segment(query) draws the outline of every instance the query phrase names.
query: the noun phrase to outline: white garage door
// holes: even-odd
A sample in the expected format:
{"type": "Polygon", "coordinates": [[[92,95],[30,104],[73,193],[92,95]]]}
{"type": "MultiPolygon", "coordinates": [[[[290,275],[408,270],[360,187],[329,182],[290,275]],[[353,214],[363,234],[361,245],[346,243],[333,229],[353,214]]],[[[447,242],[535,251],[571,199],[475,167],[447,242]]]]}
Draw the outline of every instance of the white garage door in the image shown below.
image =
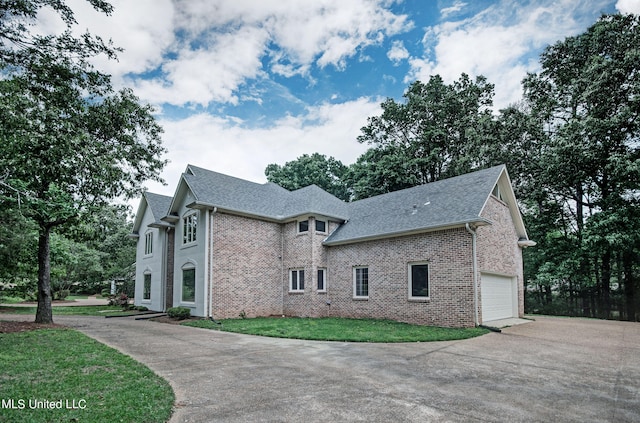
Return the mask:
{"type": "Polygon", "coordinates": [[[516,295],[514,287],[513,278],[502,276],[482,273],[481,278],[481,289],[482,317],[483,323],[489,321],[514,317],[517,316],[515,307],[516,295]]]}

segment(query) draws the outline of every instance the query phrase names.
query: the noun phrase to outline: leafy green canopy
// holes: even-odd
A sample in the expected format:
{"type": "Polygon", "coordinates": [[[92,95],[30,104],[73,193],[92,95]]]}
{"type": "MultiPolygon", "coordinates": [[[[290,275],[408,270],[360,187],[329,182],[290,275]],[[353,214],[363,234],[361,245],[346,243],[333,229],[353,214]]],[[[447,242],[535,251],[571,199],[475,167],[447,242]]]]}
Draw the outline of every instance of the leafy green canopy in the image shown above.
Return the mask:
{"type": "Polygon", "coordinates": [[[630,320],[635,319],[637,301],[634,297],[637,284],[633,262],[637,260],[640,243],[640,228],[637,222],[640,215],[639,191],[640,187],[640,49],[640,17],[635,15],[606,15],[584,33],[564,40],[548,47],[541,56],[541,73],[528,75],[523,84],[531,119],[539,124],[538,157],[529,166],[531,200],[528,209],[530,216],[538,222],[547,222],[542,228],[549,228],[539,236],[545,243],[530,254],[542,265],[534,280],[542,285],[559,287],[567,292],[570,306],[588,308],[599,317],[610,317],[613,303],[611,293],[614,280],[624,291],[626,304],[622,308],[630,320]],[[567,246],[559,251],[558,245],[567,246]]]}
{"type": "Polygon", "coordinates": [[[318,153],[310,155],[303,155],[294,161],[288,162],[282,166],[275,164],[268,165],[264,172],[268,181],[275,183],[289,190],[294,190],[314,184],[337,197],[345,201],[349,200],[349,194],[343,179],[348,168],[339,161],[332,157],[327,157],[318,153]]]}
{"type": "Polygon", "coordinates": [[[400,103],[388,98],[381,106],[383,110],[382,115],[368,118],[368,125],[362,128],[358,141],[373,146],[351,166],[348,178],[356,199],[409,187],[468,172],[486,164],[482,152],[494,137],[494,123],[491,109],[495,87],[480,75],[473,81],[465,73],[457,80],[447,86],[438,74],[425,83],[417,81],[410,85],[404,95],[405,101],[400,103]]]}
{"type": "MultiPolygon", "coordinates": [[[[113,91],[109,76],[95,69],[89,61],[98,54],[114,58],[118,50],[99,38],[86,33],[79,37],[73,36],[74,14],[63,0],[28,0],[0,3],[0,179],[0,198],[5,209],[11,207],[36,223],[39,229],[39,309],[36,321],[51,322],[49,274],[50,270],[49,237],[52,228],[75,221],[81,216],[89,214],[116,197],[137,195],[145,179],[161,180],[159,174],[166,162],[160,158],[165,151],[161,142],[162,130],[153,117],[151,106],[142,104],[130,90],[113,91]],[[62,34],[38,35],[30,32],[29,27],[35,24],[39,10],[45,7],[53,8],[68,26],[62,34]]],[[[113,9],[107,2],[91,0],[93,7],[107,14],[113,9]]]]}

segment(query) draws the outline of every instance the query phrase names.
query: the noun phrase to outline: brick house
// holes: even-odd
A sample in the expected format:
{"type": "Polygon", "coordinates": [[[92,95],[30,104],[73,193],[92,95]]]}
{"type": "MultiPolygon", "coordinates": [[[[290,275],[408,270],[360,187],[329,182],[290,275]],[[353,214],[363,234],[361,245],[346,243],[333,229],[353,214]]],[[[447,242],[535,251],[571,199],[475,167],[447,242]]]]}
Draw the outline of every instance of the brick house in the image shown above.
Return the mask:
{"type": "Polygon", "coordinates": [[[370,317],[449,327],[468,327],[503,318],[522,316],[524,308],[522,248],[536,244],[528,239],[505,166],[499,166],[346,204],[314,185],[291,192],[272,183],[258,184],[189,165],[182,175],[173,198],[145,192],[141,200],[132,234],[137,240],[135,304],[161,311],[173,306],[189,307],[193,316],[225,318],[272,315],[370,317]]]}

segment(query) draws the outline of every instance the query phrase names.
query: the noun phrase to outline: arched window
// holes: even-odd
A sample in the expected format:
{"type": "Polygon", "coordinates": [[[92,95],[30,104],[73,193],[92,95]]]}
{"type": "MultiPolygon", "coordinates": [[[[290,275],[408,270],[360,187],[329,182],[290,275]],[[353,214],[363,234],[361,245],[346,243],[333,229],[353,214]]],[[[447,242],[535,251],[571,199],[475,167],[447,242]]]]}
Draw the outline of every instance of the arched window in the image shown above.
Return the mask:
{"type": "Polygon", "coordinates": [[[182,287],[181,302],[195,302],[195,279],[196,281],[195,275],[196,271],[195,264],[190,262],[182,266],[182,287]]]}
{"type": "Polygon", "coordinates": [[[153,232],[149,231],[145,233],[145,239],[144,254],[147,255],[151,255],[153,252],[153,232]]]}
{"type": "Polygon", "coordinates": [[[198,217],[197,213],[192,213],[183,217],[183,244],[187,244],[192,243],[196,241],[197,229],[198,217]]]}
{"type": "Polygon", "coordinates": [[[142,299],[145,300],[150,300],[151,298],[151,273],[150,271],[146,271],[143,275],[143,294],[142,299]]]}

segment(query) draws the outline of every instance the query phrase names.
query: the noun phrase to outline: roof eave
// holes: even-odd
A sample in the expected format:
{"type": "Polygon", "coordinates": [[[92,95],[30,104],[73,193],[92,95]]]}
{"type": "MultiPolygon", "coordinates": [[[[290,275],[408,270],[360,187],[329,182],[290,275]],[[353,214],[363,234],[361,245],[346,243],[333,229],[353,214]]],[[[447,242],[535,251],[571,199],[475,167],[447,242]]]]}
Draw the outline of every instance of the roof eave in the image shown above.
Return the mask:
{"type": "Polygon", "coordinates": [[[527,239],[522,239],[518,241],[518,246],[521,248],[533,247],[537,245],[538,244],[534,241],[527,239]]]}
{"type": "Polygon", "coordinates": [[[314,211],[300,213],[289,215],[276,215],[276,216],[257,213],[253,213],[242,210],[219,206],[215,204],[199,201],[195,201],[185,206],[188,208],[200,210],[216,210],[216,212],[221,212],[268,221],[280,223],[293,220],[302,216],[314,216],[318,215],[343,222],[347,220],[347,218],[340,216],[335,216],[320,212],[312,212],[314,211]]]}
{"type": "Polygon", "coordinates": [[[218,213],[225,213],[230,214],[262,220],[281,223],[282,219],[282,216],[273,216],[262,214],[256,213],[252,213],[241,210],[223,207],[213,204],[199,201],[195,201],[185,206],[188,208],[199,210],[213,210],[218,213]]]}
{"type": "Polygon", "coordinates": [[[173,224],[161,221],[159,222],[155,222],[148,225],[148,227],[160,229],[171,228],[175,227],[174,226],[173,224]]]}
{"type": "Polygon", "coordinates": [[[328,246],[333,246],[349,244],[404,236],[433,232],[457,228],[461,228],[468,224],[474,224],[478,226],[484,226],[493,224],[489,220],[482,218],[468,220],[429,227],[410,230],[405,230],[367,236],[353,238],[349,238],[344,240],[334,241],[329,240],[330,236],[323,242],[323,245],[328,246]]]}

